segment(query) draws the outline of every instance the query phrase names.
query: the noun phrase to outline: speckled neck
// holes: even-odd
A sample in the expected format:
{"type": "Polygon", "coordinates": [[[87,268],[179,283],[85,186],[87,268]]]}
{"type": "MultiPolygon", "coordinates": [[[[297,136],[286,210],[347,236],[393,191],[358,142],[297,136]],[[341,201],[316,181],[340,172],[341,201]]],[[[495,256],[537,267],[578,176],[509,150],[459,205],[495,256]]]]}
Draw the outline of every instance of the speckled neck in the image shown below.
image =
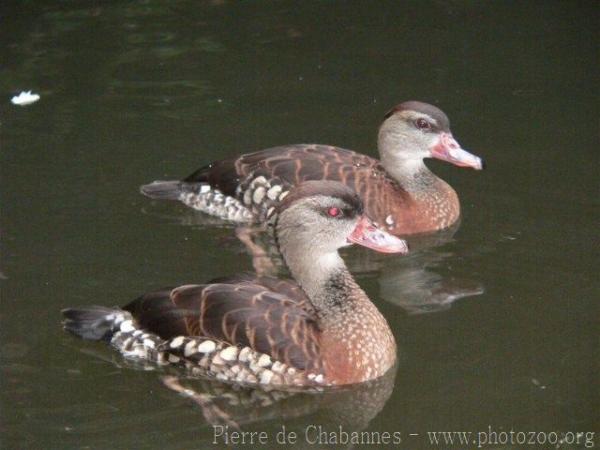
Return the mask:
{"type": "Polygon", "coordinates": [[[337,252],[333,254],[316,255],[311,252],[297,253],[293,252],[283,256],[292,274],[309,297],[316,311],[319,325],[323,333],[322,348],[330,376],[339,378],[344,383],[360,382],[383,375],[396,361],[396,344],[392,333],[386,320],[355,281],[337,252]]]}
{"type": "Polygon", "coordinates": [[[366,295],[355,282],[349,273],[342,259],[337,252],[320,253],[316,247],[293,248],[291,243],[284,242],[281,249],[285,261],[293,277],[306,293],[313,305],[320,319],[335,316],[348,308],[340,308],[343,303],[355,303],[354,295],[358,295],[360,299],[366,298],[366,295]]]}
{"type": "MultiPolygon", "coordinates": [[[[301,268],[291,266],[290,270],[310,299],[316,311],[320,321],[324,327],[337,322],[346,320],[348,315],[353,315],[365,305],[374,306],[368,298],[366,294],[355,281],[347,269],[342,259],[336,253],[335,257],[328,256],[325,264],[317,260],[311,264],[301,268]],[[335,264],[331,264],[334,260],[335,264]]],[[[288,262],[295,266],[295,261],[292,259],[288,262]]]]}

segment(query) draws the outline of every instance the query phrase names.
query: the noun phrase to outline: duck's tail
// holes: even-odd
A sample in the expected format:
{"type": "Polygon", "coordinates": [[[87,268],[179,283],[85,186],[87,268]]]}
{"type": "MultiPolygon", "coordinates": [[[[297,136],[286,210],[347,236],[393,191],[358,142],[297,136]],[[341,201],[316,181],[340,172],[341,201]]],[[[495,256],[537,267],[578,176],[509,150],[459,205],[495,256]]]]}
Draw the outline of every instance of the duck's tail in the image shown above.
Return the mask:
{"type": "Polygon", "coordinates": [[[140,188],[140,192],[150,198],[161,200],[180,200],[181,193],[184,193],[184,185],[187,184],[180,181],[155,181],[149,184],[143,185],[140,188]]]}
{"type": "Polygon", "coordinates": [[[166,339],[140,328],[137,322],[129,312],[118,308],[110,308],[99,306],[86,306],[64,309],[62,313],[64,318],[63,325],[64,329],[83,339],[107,341],[125,357],[163,365],[184,365],[194,375],[203,376],[220,380],[250,385],[311,386],[323,384],[323,374],[317,375],[273,360],[269,354],[262,353],[249,347],[242,347],[223,341],[200,336],[185,336],[181,335],[166,339]]]}
{"type": "Polygon", "coordinates": [[[101,306],[92,305],[83,307],[69,308],[62,310],[64,329],[81,338],[89,340],[101,340],[109,343],[127,357],[139,358],[161,363],[164,355],[157,348],[166,342],[155,334],[146,332],[140,328],[129,312],[116,308],[109,308],[101,306]]]}
{"type": "MultiPolygon", "coordinates": [[[[120,309],[101,306],[92,305],[83,307],[69,308],[62,310],[64,329],[81,338],[88,340],[102,340],[110,342],[114,334],[122,329],[125,322],[129,320],[129,329],[133,326],[132,318],[130,313],[120,309]]],[[[127,330],[127,323],[125,327],[127,330]]]]}

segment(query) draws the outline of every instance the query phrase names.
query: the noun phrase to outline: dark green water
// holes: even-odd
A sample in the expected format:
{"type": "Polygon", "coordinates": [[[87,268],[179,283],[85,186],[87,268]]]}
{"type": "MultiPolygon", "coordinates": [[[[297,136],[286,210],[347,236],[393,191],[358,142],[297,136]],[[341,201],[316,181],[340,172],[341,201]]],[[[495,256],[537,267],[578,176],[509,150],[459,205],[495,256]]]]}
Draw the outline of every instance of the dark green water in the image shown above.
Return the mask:
{"type": "MultiPolygon", "coordinates": [[[[1,19],[0,71],[2,276],[0,365],[1,375],[0,446],[9,449],[47,449],[218,448],[199,406],[163,387],[160,373],[130,368],[103,347],[65,336],[60,325],[60,308],[82,304],[120,305],[146,291],[168,285],[197,282],[251,268],[250,261],[229,227],[206,227],[199,216],[175,204],[154,204],[138,194],[138,186],[155,179],[179,178],[211,160],[279,144],[305,142],[334,144],[375,155],[376,128],[386,110],[402,100],[417,99],[437,104],[449,114],[454,134],[464,147],[486,158],[489,170],[479,173],[435,163],[428,164],[459,191],[463,207],[463,223],[454,238],[438,246],[423,248],[407,258],[376,258],[356,249],[344,253],[357,278],[388,319],[400,346],[401,362],[386,394],[376,400],[353,393],[336,401],[288,398],[288,407],[266,413],[253,407],[245,430],[267,430],[270,448],[284,448],[273,441],[282,424],[301,433],[309,425],[350,423],[346,431],[402,432],[402,448],[441,448],[429,444],[427,431],[473,431],[598,432],[599,181],[598,130],[598,6],[596,2],[210,2],[149,0],[121,2],[6,2],[1,19]],[[30,88],[42,96],[39,102],[24,108],[10,105],[11,95],[30,88]],[[341,413],[373,409],[368,419],[354,422],[341,413]]],[[[595,440],[563,443],[560,448],[585,448],[599,443],[595,440]]],[[[301,442],[300,448],[338,448],[301,442]]],[[[500,442],[494,448],[525,448],[500,442]]]]}

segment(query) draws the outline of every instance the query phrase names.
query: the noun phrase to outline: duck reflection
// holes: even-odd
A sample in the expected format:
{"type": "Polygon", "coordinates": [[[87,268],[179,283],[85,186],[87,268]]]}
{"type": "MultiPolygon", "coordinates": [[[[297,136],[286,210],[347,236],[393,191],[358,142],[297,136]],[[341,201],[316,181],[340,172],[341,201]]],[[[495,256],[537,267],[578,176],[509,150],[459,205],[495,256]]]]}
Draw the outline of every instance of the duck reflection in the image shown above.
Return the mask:
{"type": "MultiPolygon", "coordinates": [[[[380,413],[393,393],[398,367],[397,363],[381,377],[364,383],[340,387],[271,389],[267,387],[251,388],[188,375],[179,369],[171,367],[162,367],[147,361],[127,359],[105,348],[87,349],[82,352],[109,362],[120,369],[151,371],[159,371],[163,386],[189,400],[203,416],[203,423],[194,428],[196,448],[205,448],[216,443],[226,445],[226,433],[260,430],[266,430],[271,445],[275,442],[275,434],[285,425],[287,433],[295,432],[299,439],[293,448],[315,448],[315,440],[334,439],[331,433],[342,431],[356,435],[367,428],[372,420],[380,413]]],[[[191,417],[183,417],[180,408],[173,416],[174,420],[188,422],[191,417]]],[[[347,445],[336,445],[336,448],[352,448],[350,441],[347,445]]],[[[160,420],[164,422],[165,416],[160,414],[160,420]]],[[[256,448],[255,444],[247,448],[256,448]]]]}
{"type": "Polygon", "coordinates": [[[339,425],[348,430],[359,431],[365,429],[383,408],[393,391],[397,368],[395,364],[384,376],[364,383],[336,388],[325,387],[310,391],[305,389],[291,389],[285,390],[260,388],[245,388],[238,385],[228,385],[210,380],[190,379],[183,379],[171,375],[163,377],[163,382],[166,387],[191,399],[200,407],[208,425],[216,426],[228,426],[232,428],[239,429],[274,419],[287,420],[315,415],[330,418],[329,423],[319,421],[322,428],[332,429],[339,425]]]}
{"type": "Polygon", "coordinates": [[[407,238],[409,245],[410,253],[402,257],[393,256],[383,257],[354,249],[349,249],[353,254],[351,258],[346,258],[350,269],[354,274],[378,272],[379,297],[402,308],[409,314],[419,314],[439,312],[449,309],[457,300],[467,297],[480,295],[485,292],[483,284],[477,280],[460,277],[443,275],[437,271],[443,269],[444,265],[455,256],[453,252],[442,249],[443,244],[452,243],[454,234],[458,227],[430,235],[411,237],[407,238]]]}
{"type": "Polygon", "coordinates": [[[473,280],[451,277],[444,277],[425,268],[415,267],[404,270],[385,270],[379,280],[380,286],[380,296],[384,299],[401,307],[410,314],[418,314],[438,312],[449,309],[455,301],[467,297],[481,295],[485,291],[483,285],[477,281],[473,280]]]}
{"type": "MultiPolygon", "coordinates": [[[[410,253],[406,255],[384,255],[354,247],[344,249],[343,253],[352,254],[345,259],[351,272],[356,275],[378,273],[379,297],[402,308],[409,314],[419,314],[439,312],[449,309],[457,300],[467,297],[480,295],[485,292],[483,284],[477,280],[452,276],[444,276],[435,270],[443,268],[444,264],[455,256],[452,252],[440,249],[442,245],[452,242],[454,234],[458,226],[435,234],[404,238],[409,242],[410,253]]],[[[262,228],[237,227],[236,234],[251,256],[254,270],[260,274],[273,275],[285,272],[285,267],[272,240],[262,228]]]]}

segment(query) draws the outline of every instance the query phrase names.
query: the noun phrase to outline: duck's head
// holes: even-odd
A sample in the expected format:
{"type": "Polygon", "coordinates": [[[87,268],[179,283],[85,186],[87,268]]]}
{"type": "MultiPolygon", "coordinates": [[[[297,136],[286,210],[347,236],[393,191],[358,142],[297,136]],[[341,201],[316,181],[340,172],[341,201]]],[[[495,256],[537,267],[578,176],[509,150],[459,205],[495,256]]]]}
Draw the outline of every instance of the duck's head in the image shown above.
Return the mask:
{"type": "Polygon", "coordinates": [[[462,149],[451,133],[449,121],[445,113],[433,105],[416,101],[408,101],[398,105],[387,113],[379,130],[378,143],[383,165],[391,172],[420,167],[424,158],[436,158],[461,167],[468,167],[478,170],[484,169],[484,163],[482,159],[462,149]]]}
{"type": "Polygon", "coordinates": [[[406,253],[408,249],[406,242],[376,227],[364,213],[362,201],[354,191],[339,182],[322,180],[304,182],[292,189],[279,206],[275,231],[283,256],[292,252],[303,252],[307,254],[323,254],[336,253],[339,248],[354,244],[358,244],[383,253],[406,253]]]}

